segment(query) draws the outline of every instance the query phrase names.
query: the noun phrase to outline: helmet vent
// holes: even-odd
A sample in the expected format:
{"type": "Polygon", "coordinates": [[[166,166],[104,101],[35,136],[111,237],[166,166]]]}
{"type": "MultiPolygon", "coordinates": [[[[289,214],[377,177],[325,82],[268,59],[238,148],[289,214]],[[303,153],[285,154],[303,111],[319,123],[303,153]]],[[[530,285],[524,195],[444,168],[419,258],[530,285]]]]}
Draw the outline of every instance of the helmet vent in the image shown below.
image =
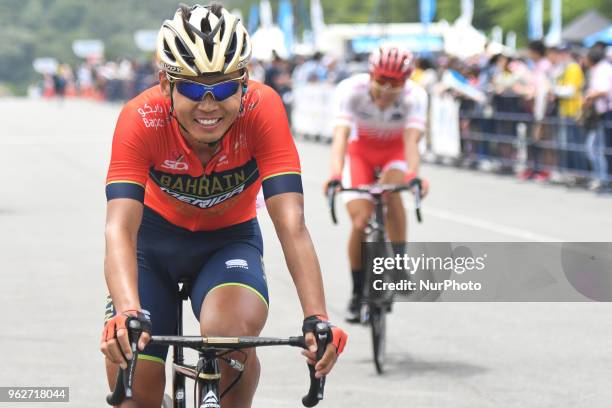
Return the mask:
{"type": "Polygon", "coordinates": [[[242,45],[243,43],[243,48],[241,51],[241,57],[244,57],[246,52],[247,52],[247,48],[244,44],[248,44],[248,40],[247,35],[245,32],[243,35],[243,40],[242,45]]]}
{"type": "Polygon", "coordinates": [[[209,35],[211,35],[212,28],[211,27],[208,18],[204,18],[201,22],[201,33],[206,34],[206,36],[199,35],[203,38],[204,42],[210,42],[209,35]]]}
{"type": "Polygon", "coordinates": [[[182,3],[180,7],[181,13],[181,17],[183,22],[183,26],[191,41],[194,42],[195,40],[195,36],[193,32],[190,28],[190,27],[194,27],[189,23],[189,19],[191,16],[191,10],[187,5],[183,4],[182,3]]]}
{"type": "Polygon", "coordinates": [[[230,44],[225,54],[226,56],[230,56],[234,55],[236,51],[237,41],[237,35],[233,33],[230,44]]]}
{"type": "Polygon", "coordinates": [[[193,66],[194,66],[194,62],[195,58],[194,57],[183,44],[178,38],[176,38],[175,43],[176,46],[182,59],[186,61],[188,65],[193,66]]]}
{"type": "Polygon", "coordinates": [[[163,51],[164,53],[170,60],[175,61],[177,61],[176,60],[173,54],[169,48],[169,46],[166,40],[164,38],[163,43],[163,51]]]}

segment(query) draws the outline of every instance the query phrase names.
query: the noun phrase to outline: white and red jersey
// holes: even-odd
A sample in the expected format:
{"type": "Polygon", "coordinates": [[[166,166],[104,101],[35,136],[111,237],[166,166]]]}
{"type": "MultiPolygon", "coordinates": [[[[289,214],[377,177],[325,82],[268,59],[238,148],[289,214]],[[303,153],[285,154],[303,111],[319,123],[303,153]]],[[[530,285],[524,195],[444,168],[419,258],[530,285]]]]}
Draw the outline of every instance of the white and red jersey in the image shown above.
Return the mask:
{"type": "Polygon", "coordinates": [[[405,128],[413,128],[421,131],[425,129],[428,99],[426,91],[415,82],[411,80],[407,80],[401,93],[396,101],[389,107],[382,110],[375,105],[370,94],[370,75],[366,73],[353,76],[339,83],[336,89],[336,102],[335,125],[347,125],[353,128],[348,142],[366,145],[378,149],[382,148],[403,146],[403,136],[405,128]]]}

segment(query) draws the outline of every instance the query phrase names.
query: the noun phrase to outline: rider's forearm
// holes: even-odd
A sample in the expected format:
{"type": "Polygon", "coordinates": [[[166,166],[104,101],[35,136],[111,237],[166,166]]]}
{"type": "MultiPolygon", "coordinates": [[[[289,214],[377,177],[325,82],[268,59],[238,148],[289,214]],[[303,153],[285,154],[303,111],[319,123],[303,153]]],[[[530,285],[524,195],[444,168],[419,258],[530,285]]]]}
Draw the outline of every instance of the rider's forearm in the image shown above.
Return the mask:
{"type": "Polygon", "coordinates": [[[290,273],[295,284],[302,308],[305,317],[316,315],[323,315],[327,316],[323,286],[320,267],[311,238],[307,229],[302,221],[301,225],[291,228],[281,228],[277,231],[280,240],[290,273]]]}
{"type": "Polygon", "coordinates": [[[288,193],[269,198],[266,202],[268,212],[274,224],[278,238],[281,244],[288,268],[295,285],[305,317],[316,315],[327,315],[320,267],[310,235],[305,225],[303,207],[303,195],[295,193],[288,193]]]}
{"type": "Polygon", "coordinates": [[[408,129],[405,131],[404,142],[405,156],[408,167],[408,174],[412,173],[418,175],[420,166],[420,155],[418,147],[418,143],[420,138],[420,134],[421,132],[416,129],[408,129]]]}
{"type": "Polygon", "coordinates": [[[419,174],[420,162],[420,156],[418,152],[418,148],[414,148],[406,152],[406,156],[408,161],[408,172],[411,173],[418,175],[419,174]]]}
{"type": "Polygon", "coordinates": [[[140,310],[140,303],[138,294],[137,281],[136,238],[136,234],[129,232],[127,228],[107,226],[105,234],[106,236],[105,273],[106,283],[112,298],[114,307],[117,312],[122,312],[128,310],[140,310]]]}
{"type": "Polygon", "coordinates": [[[331,155],[331,175],[334,176],[342,174],[347,145],[347,140],[350,133],[350,128],[346,126],[336,126],[334,129],[332,142],[331,155]]]}

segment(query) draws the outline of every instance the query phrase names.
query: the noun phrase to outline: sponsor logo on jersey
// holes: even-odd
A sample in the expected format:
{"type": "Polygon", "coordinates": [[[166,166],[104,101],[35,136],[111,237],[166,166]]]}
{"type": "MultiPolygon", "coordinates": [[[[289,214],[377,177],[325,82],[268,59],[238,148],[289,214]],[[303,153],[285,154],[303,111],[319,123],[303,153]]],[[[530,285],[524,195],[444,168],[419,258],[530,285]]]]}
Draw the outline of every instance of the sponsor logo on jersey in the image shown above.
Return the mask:
{"type": "Polygon", "coordinates": [[[178,200],[200,208],[211,208],[241,193],[258,180],[259,173],[255,159],[253,158],[242,166],[225,171],[194,177],[187,174],[176,174],[168,173],[152,168],[149,173],[150,178],[165,192],[178,200]]]}
{"type": "Polygon", "coordinates": [[[151,105],[146,102],[143,106],[138,108],[137,111],[141,117],[144,125],[148,128],[153,128],[158,129],[163,127],[170,123],[170,117],[166,113],[165,108],[160,104],[151,105]]]}
{"type": "Polygon", "coordinates": [[[226,165],[228,164],[228,159],[227,155],[222,155],[219,159],[217,163],[217,166],[226,165]]]}
{"type": "Polygon", "coordinates": [[[180,194],[165,187],[161,186],[161,190],[165,192],[180,201],[204,209],[213,207],[241,193],[244,189],[244,184],[234,190],[217,197],[210,199],[206,199],[196,198],[189,196],[180,194]]]}
{"type": "Polygon", "coordinates": [[[242,259],[232,259],[225,262],[226,268],[231,269],[229,268],[234,268],[249,269],[247,261],[242,259]]]}
{"type": "Polygon", "coordinates": [[[189,167],[187,163],[179,161],[167,160],[166,160],[162,163],[161,167],[173,170],[180,170],[185,171],[189,169],[189,167]]]}

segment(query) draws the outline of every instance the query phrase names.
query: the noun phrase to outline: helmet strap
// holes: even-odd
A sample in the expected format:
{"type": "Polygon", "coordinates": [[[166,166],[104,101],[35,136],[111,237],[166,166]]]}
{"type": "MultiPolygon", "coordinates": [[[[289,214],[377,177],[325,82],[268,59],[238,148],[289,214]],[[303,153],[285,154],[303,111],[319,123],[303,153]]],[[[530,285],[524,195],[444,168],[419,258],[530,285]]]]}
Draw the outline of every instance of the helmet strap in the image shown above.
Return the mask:
{"type": "Polygon", "coordinates": [[[181,124],[177,117],[174,113],[174,103],[173,99],[174,83],[170,81],[170,95],[171,105],[169,114],[171,118],[174,118],[178,124],[181,129],[188,134],[189,134],[188,130],[181,124]]]}
{"type": "MultiPolygon", "coordinates": [[[[174,83],[172,82],[170,82],[170,94],[171,104],[170,113],[169,111],[170,116],[173,116],[174,108],[173,97],[174,83]]],[[[178,120],[177,121],[178,123],[178,120]]]]}
{"type": "Polygon", "coordinates": [[[246,80],[242,82],[242,91],[240,107],[239,113],[242,114],[244,110],[244,102],[245,98],[248,88],[248,84],[246,80]]]}

